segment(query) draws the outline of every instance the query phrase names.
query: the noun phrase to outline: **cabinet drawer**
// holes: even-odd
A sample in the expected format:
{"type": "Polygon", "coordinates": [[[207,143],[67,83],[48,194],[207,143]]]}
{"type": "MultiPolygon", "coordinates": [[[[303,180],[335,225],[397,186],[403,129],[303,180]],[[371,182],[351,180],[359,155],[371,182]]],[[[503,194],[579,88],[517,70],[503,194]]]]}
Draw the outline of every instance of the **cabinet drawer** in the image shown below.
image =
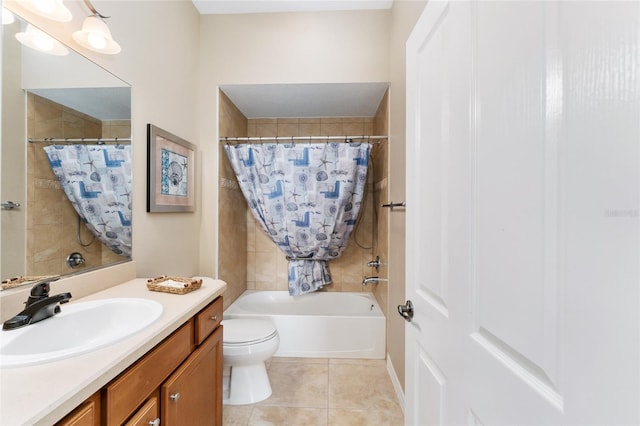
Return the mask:
{"type": "Polygon", "coordinates": [[[193,322],[189,321],[157,346],[122,375],[116,379],[104,389],[105,414],[108,425],[119,425],[130,416],[151,393],[159,387],[166,377],[170,375],[191,352],[193,347],[193,322]]]}
{"type": "Polygon", "coordinates": [[[195,337],[195,344],[200,345],[219,325],[222,320],[223,314],[223,297],[219,297],[201,311],[195,316],[195,328],[196,332],[195,337]]]}
{"type": "Polygon", "coordinates": [[[156,395],[152,396],[124,426],[148,426],[152,425],[156,426],[160,425],[160,413],[157,392],[156,395]]]}

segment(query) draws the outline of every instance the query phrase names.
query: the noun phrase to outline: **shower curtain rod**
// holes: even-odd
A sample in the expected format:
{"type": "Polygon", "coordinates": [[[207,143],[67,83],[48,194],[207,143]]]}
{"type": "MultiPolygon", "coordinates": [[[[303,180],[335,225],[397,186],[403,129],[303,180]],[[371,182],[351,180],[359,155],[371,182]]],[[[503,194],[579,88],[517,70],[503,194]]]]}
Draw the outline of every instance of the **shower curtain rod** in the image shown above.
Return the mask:
{"type": "Polygon", "coordinates": [[[358,136],[269,136],[247,137],[220,137],[219,142],[239,142],[243,141],[260,143],[269,141],[284,142],[309,142],[313,140],[320,141],[335,141],[337,140],[345,142],[351,142],[355,140],[365,140],[368,142],[376,144],[380,143],[380,139],[388,139],[388,136],[371,136],[362,135],[358,136]]]}
{"type": "Polygon", "coordinates": [[[99,145],[110,143],[119,144],[131,144],[131,138],[29,138],[28,141],[30,143],[89,143],[95,143],[99,145]]]}

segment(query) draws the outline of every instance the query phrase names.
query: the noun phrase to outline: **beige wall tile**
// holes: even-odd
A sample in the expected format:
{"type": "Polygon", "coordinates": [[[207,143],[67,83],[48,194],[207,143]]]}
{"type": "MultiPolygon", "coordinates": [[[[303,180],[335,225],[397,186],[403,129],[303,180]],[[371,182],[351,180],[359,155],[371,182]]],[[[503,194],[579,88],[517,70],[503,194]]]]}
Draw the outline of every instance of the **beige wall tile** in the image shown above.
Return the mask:
{"type": "MultiPolygon", "coordinates": [[[[227,289],[223,295],[225,308],[229,306],[238,296],[248,288],[255,288],[255,253],[247,250],[248,238],[247,223],[246,219],[247,206],[221,143],[218,149],[220,162],[219,175],[220,183],[219,187],[218,220],[218,274],[219,278],[227,283],[227,289]]],[[[221,90],[219,95],[219,133],[221,137],[228,136],[235,137],[248,135],[248,122],[246,118],[221,90]]]]}

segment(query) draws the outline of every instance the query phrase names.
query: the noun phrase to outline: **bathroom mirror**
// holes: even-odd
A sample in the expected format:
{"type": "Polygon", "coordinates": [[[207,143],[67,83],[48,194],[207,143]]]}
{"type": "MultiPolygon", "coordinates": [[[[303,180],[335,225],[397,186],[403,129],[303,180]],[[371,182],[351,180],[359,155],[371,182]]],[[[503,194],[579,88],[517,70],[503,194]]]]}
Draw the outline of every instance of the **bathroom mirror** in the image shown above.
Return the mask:
{"type": "MultiPolygon", "coordinates": [[[[110,166],[119,165],[117,176],[111,170],[101,178],[130,182],[131,100],[131,86],[65,45],[51,51],[60,55],[38,51],[19,42],[15,34],[32,31],[34,27],[15,16],[13,23],[2,23],[2,136],[0,140],[1,155],[0,222],[0,279],[31,284],[35,278],[80,273],[130,259],[131,218],[130,214],[131,192],[123,188],[115,198],[98,203],[102,214],[118,214],[120,222],[116,228],[112,219],[104,219],[93,225],[86,216],[81,220],[54,171],[53,164],[45,152],[45,146],[91,146],[110,166]],[[114,243],[110,240],[125,233],[128,243],[114,243]],[[121,207],[129,207],[128,215],[124,209],[116,211],[121,207]]],[[[89,161],[79,160],[77,164],[90,163],[88,171],[80,167],[70,174],[87,175],[101,181],[91,156],[89,161]]],[[[87,186],[87,194],[91,196],[101,191],[87,186]]],[[[81,208],[94,211],[95,205],[81,208]]]]}

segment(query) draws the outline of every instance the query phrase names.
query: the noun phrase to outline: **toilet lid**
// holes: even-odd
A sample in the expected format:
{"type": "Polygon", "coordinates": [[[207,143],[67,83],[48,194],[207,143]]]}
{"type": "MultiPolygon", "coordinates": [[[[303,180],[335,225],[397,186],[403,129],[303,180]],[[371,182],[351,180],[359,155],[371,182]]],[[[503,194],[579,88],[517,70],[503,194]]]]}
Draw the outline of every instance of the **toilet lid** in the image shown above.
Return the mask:
{"type": "Polygon", "coordinates": [[[223,327],[223,344],[253,344],[268,340],[277,334],[277,329],[270,321],[254,319],[225,319],[222,323],[223,327]]]}

